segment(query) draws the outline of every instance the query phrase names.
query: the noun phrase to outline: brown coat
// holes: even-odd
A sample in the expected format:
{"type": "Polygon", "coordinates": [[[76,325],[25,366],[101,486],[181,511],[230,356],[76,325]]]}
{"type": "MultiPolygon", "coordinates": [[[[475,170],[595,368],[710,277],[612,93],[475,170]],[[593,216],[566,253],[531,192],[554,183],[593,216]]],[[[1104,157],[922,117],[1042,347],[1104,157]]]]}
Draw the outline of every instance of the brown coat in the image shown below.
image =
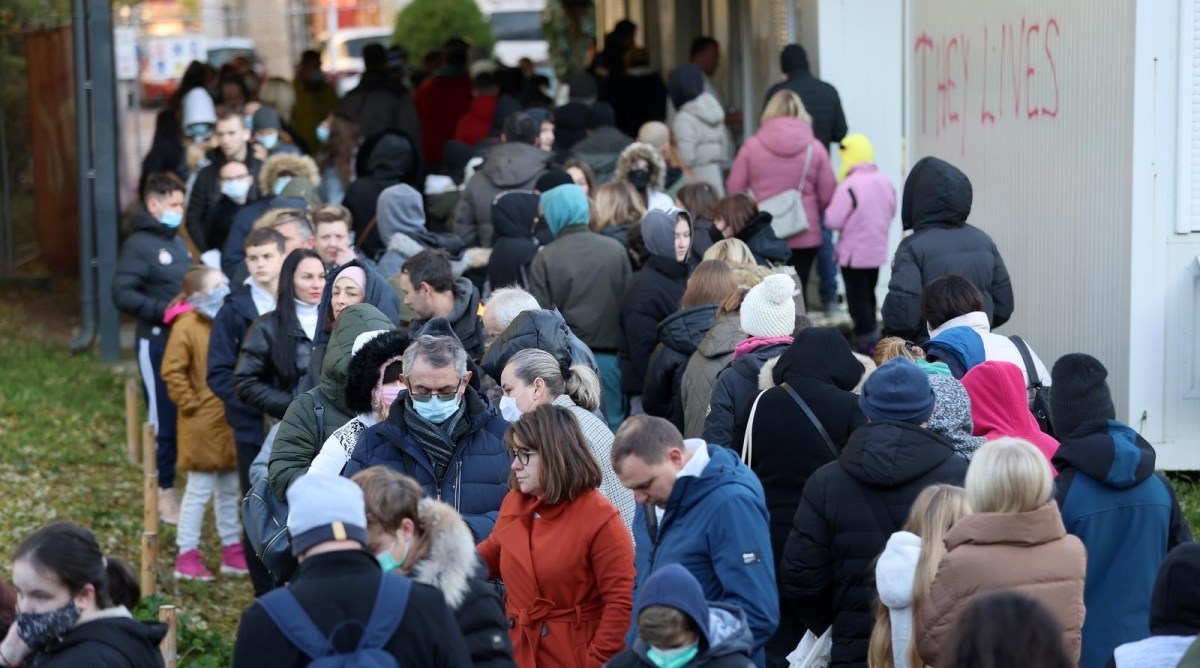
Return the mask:
{"type": "Polygon", "coordinates": [[[161,365],[161,375],[169,395],[178,407],[177,442],[178,452],[178,468],[187,471],[224,471],[237,469],[233,433],[225,417],[224,404],[209,388],[206,382],[207,357],[212,323],[196,311],[187,311],[174,320],[161,365]]]}
{"type": "Polygon", "coordinates": [[[493,578],[503,578],[506,588],[506,609],[518,667],[599,668],[624,648],[624,637],[631,624],[632,595],[635,573],[632,541],[616,509],[597,490],[589,490],[572,500],[549,506],[516,490],[507,493],[491,536],[477,547],[493,578]]]}
{"type": "Polygon", "coordinates": [[[1057,504],[1052,500],[1039,509],[1023,513],[980,513],[964,517],[952,527],[945,539],[948,552],[940,564],[931,587],[929,599],[913,631],[921,657],[931,666],[942,666],[952,650],[954,626],[975,594],[1001,590],[1014,590],[1036,599],[1052,612],[1062,628],[1064,640],[1074,663],[1079,660],[1085,608],[1083,599],[1086,570],[1086,550],[1079,539],[1066,533],[1057,504]]]}

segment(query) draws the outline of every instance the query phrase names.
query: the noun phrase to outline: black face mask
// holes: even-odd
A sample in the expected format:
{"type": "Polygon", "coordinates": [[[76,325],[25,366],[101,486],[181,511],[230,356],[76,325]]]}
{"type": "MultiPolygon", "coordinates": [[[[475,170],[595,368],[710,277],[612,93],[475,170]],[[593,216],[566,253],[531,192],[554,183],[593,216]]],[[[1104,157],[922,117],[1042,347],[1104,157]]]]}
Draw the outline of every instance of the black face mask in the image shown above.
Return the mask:
{"type": "Polygon", "coordinates": [[[708,234],[710,238],[714,244],[719,242],[725,239],[724,233],[714,224],[708,229],[708,234]]]}
{"type": "Polygon", "coordinates": [[[629,170],[628,177],[629,182],[639,191],[645,191],[650,183],[650,173],[648,169],[638,169],[629,170]]]}

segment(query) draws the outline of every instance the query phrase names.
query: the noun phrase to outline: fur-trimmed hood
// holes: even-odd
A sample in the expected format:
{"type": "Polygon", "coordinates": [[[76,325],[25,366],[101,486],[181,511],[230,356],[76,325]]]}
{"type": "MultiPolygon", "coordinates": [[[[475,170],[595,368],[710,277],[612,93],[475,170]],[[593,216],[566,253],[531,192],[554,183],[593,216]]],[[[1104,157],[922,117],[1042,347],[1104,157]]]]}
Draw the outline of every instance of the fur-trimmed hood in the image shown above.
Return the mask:
{"type": "Polygon", "coordinates": [[[375,409],[375,398],[384,372],[389,365],[400,360],[410,341],[409,336],[402,331],[388,331],[372,339],[353,355],[349,364],[345,392],[346,407],[355,414],[373,413],[375,409]]]}
{"type": "Polygon", "coordinates": [[[660,152],[648,143],[634,142],[624,149],[619,156],[614,172],[613,179],[617,181],[627,181],[634,162],[639,159],[644,159],[648,162],[650,174],[650,189],[654,191],[663,191],[665,182],[666,168],[665,160],[660,152]]]}
{"type": "Polygon", "coordinates": [[[469,590],[469,582],[479,563],[474,539],[468,526],[456,510],[448,504],[426,497],[419,502],[418,513],[421,526],[430,538],[428,550],[409,574],[415,581],[436,588],[442,592],[448,607],[456,611],[461,607],[469,590]]]}
{"type": "Polygon", "coordinates": [[[261,169],[259,176],[259,188],[261,192],[268,196],[272,193],[275,182],[280,174],[287,172],[298,178],[303,178],[311,182],[314,187],[320,185],[320,176],[319,169],[315,161],[309,156],[286,153],[281,153],[272,156],[266,160],[261,169]]]}
{"type": "Polygon", "coordinates": [[[779,357],[774,357],[765,362],[759,371],[758,382],[758,387],[760,391],[765,391],[775,386],[773,375],[774,369],[778,361],[779,357]]]}

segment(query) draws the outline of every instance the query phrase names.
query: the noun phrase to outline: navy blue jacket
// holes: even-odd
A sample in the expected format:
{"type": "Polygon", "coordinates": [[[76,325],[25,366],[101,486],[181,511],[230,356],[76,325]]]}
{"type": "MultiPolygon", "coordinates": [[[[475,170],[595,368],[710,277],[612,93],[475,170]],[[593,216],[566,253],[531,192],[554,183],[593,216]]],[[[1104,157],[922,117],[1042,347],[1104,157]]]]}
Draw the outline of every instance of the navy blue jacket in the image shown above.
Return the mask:
{"type": "MultiPolygon", "coordinates": [[[[757,664],[762,665],[762,648],[778,626],[779,614],[767,512],[762,486],[751,470],[728,448],[705,444],[711,459],[699,477],[688,476],[677,478],[661,520],[656,521],[654,508],[638,504],[633,526],[636,549],[635,562],[638,587],[658,567],[674,563],[682,564],[700,583],[709,602],[737,605],[745,612],[754,640],[757,664]]],[[[636,638],[636,618],[626,642],[631,646],[636,638]]]]}
{"type": "Polygon", "coordinates": [[[410,433],[405,421],[404,404],[407,400],[407,393],[402,393],[396,401],[387,421],[370,428],[362,435],[354,452],[341,473],[349,478],[359,471],[377,465],[383,465],[413,477],[421,484],[427,497],[438,499],[452,506],[463,516],[478,543],[491,535],[502,501],[509,490],[508,485],[511,462],[503,437],[508,425],[495,408],[483,402],[474,389],[468,387],[463,400],[467,402],[467,412],[464,418],[470,421],[470,428],[460,441],[444,477],[439,484],[430,459],[410,433]]]}
{"type": "Polygon", "coordinates": [[[303,210],[307,208],[307,202],[301,198],[281,197],[265,198],[251,202],[239,209],[233,218],[232,224],[221,253],[221,269],[234,285],[240,285],[249,275],[245,263],[245,240],[256,221],[271,210],[282,209],[298,209],[303,210]]]}
{"type": "Polygon", "coordinates": [[[1157,571],[1168,550],[1192,537],[1169,482],[1155,470],[1156,452],[1130,427],[1115,420],[1084,422],[1063,440],[1052,461],[1061,474],[1056,479],[1056,496],[1067,531],[1081,539],[1088,551],[1085,602],[1088,613],[1083,627],[1081,667],[1102,668],[1117,646],[1149,637],[1150,602],[1157,571]]]}
{"type": "Polygon", "coordinates": [[[236,442],[261,444],[265,436],[263,414],[245,405],[237,396],[233,374],[244,338],[250,326],[259,316],[249,286],[243,286],[226,297],[225,303],[213,321],[208,353],[207,383],[212,392],[224,402],[226,419],[233,428],[236,442]]]}

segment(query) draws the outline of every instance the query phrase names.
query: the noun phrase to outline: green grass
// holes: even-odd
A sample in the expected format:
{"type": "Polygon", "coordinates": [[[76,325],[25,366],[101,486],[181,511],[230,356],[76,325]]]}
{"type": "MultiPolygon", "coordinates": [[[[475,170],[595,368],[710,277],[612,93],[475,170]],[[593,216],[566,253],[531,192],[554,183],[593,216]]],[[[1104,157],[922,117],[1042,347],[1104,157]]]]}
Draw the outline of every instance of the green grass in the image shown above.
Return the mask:
{"type": "MultiPolygon", "coordinates": [[[[23,538],[37,528],[53,520],[71,520],[91,528],[105,553],[126,559],[138,569],[142,531],[143,481],[140,467],[129,464],[126,458],[124,408],[124,372],[102,364],[94,353],[72,356],[66,352],[65,333],[58,329],[49,334],[9,306],[0,306],[0,494],[4,499],[4,512],[0,514],[0,577],[10,582],[11,564],[9,557],[23,538]]],[[[160,555],[156,567],[159,601],[177,605],[186,627],[180,636],[181,666],[226,665],[241,611],[253,599],[249,579],[217,576],[215,583],[177,582],[172,577],[176,549],[174,527],[159,527],[160,555]]],[[[206,520],[201,549],[210,568],[217,572],[220,550],[210,510],[206,520]]],[[[5,299],[0,304],[22,303],[5,299]]]]}
{"type": "Polygon", "coordinates": [[[1170,478],[1179,502],[1188,524],[1196,538],[1200,539],[1200,481],[1200,477],[1195,472],[1188,474],[1172,474],[1170,478]]]}

